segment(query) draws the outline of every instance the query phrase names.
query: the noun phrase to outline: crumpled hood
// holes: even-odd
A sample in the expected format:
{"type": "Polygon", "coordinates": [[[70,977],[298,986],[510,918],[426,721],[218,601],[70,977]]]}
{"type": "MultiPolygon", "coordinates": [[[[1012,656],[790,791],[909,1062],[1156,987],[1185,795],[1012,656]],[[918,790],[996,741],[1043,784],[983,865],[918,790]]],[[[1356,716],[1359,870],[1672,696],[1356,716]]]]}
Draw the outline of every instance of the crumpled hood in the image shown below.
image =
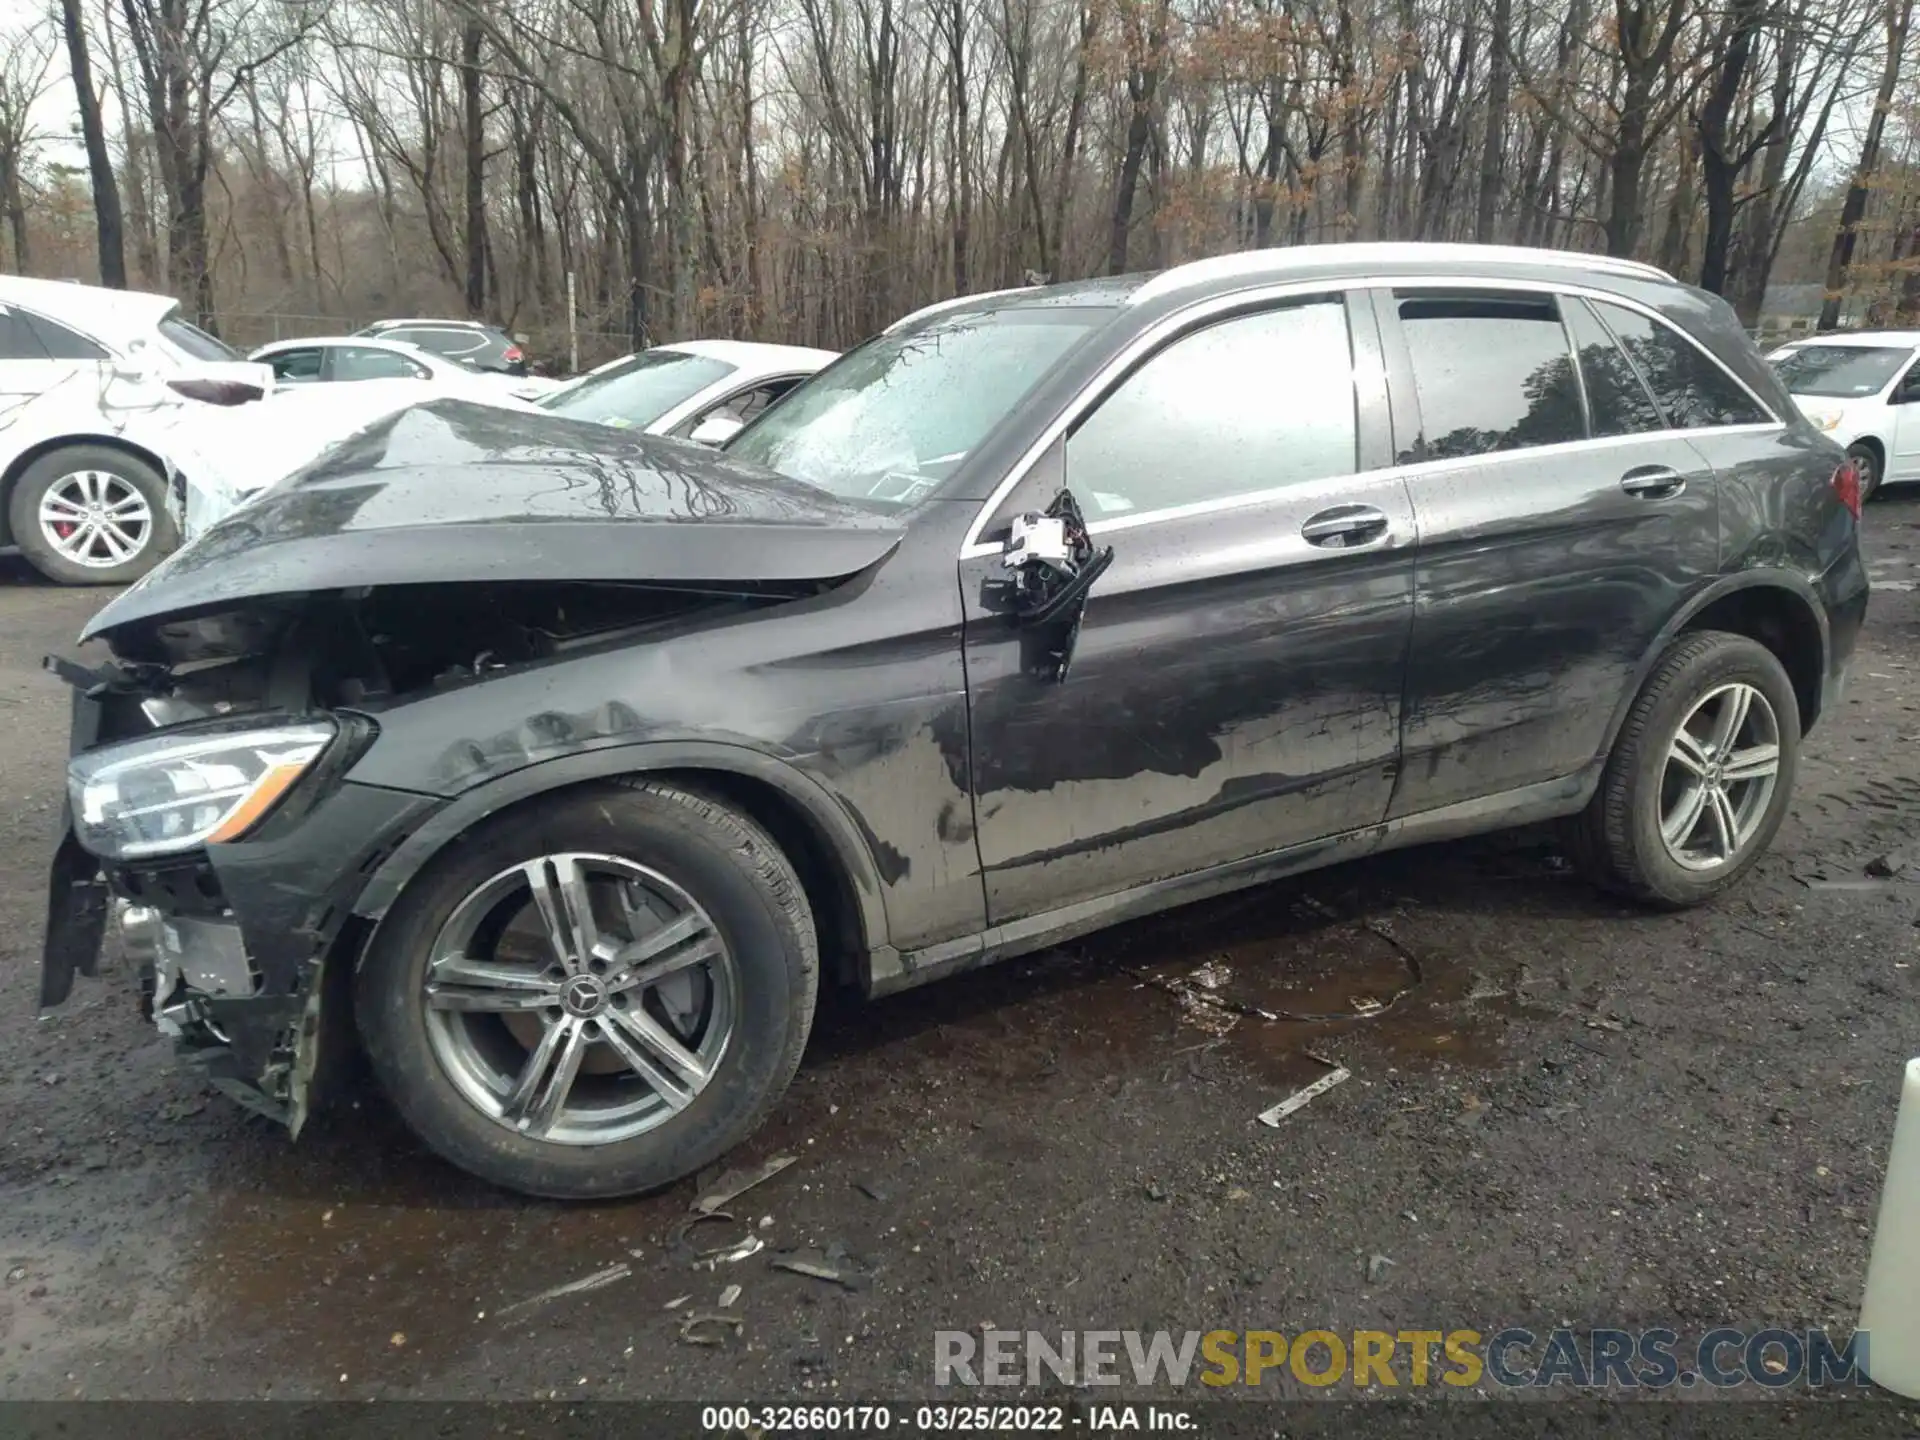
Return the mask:
{"type": "Polygon", "coordinates": [[[269,597],[368,586],[496,580],[752,584],[836,580],[876,564],[899,543],[896,521],[710,449],[551,416],[444,398],[410,407],[371,424],[206,530],[93,617],[82,640],[135,623],[269,597]]]}

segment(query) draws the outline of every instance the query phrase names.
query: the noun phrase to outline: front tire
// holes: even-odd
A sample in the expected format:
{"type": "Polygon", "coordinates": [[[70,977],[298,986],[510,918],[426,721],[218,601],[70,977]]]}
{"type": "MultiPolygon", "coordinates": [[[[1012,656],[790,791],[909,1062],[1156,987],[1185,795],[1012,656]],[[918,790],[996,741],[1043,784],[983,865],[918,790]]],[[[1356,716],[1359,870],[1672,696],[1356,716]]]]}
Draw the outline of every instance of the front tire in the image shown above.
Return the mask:
{"type": "Polygon", "coordinates": [[[165,480],[153,467],[122,450],[100,445],[67,445],[39,457],[22,471],[13,487],[7,508],[11,534],[22,555],[45,577],[64,585],[125,585],[142,577],[179,544],[179,533],[167,508],[165,480]]]}
{"type": "Polygon", "coordinates": [[[1573,823],[1573,850],[1587,872],[1601,884],[1649,904],[1679,908],[1703,903],[1729,888],[1759,860],[1780,826],[1790,799],[1801,736],[1797,702],[1790,680],[1776,656],[1753,640],[1731,633],[1704,631],[1681,636],[1664,653],[1632,706],[1589,806],[1573,823]]]}
{"type": "Polygon", "coordinates": [[[377,931],[355,981],[356,1014],[371,1067],[402,1117],[424,1143],[460,1168],[509,1189],[552,1198],[606,1198],[659,1188],[695,1172],[747,1137],[765,1118],[793,1078],[810,1028],[820,968],[812,916],[798,878],[775,842],[752,819],[692,789],[652,779],[573,789],[514,811],[471,834],[414,880],[377,931]]]}

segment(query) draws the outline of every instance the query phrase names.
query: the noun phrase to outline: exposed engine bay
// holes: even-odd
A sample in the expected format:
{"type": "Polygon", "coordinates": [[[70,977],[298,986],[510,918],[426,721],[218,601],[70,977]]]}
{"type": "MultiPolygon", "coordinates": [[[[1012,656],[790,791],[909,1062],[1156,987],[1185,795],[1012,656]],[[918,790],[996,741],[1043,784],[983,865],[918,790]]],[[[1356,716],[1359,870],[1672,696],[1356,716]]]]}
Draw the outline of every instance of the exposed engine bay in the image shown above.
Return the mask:
{"type": "MultiPolygon", "coordinates": [[[[188,851],[101,859],[69,833],[55,859],[41,1003],[63,1002],[76,973],[92,975],[109,927],[140,979],[143,1008],[158,1027],[207,1068],[210,1081],[245,1105],[299,1128],[321,1060],[347,1027],[321,1025],[322,1013],[345,1014],[345,1004],[320,997],[343,986],[348,969],[324,963],[338,946],[360,943],[346,893],[333,902],[288,909],[295,886],[276,884],[279,833],[311,819],[337,778],[372,741],[382,710],[401,701],[604,647],[622,646],[831,589],[833,581],[701,585],[538,581],[385,586],[250,600],[241,606],[129,624],[109,634],[114,660],[94,668],[50,656],[46,667],[75,688],[74,756],[101,754],[179,728],[182,747],[226,725],[322,724],[330,737],[326,757],[238,844],[198,845],[188,851]]],[[[388,806],[372,819],[348,814],[324,829],[333,848],[350,853],[403,812],[426,813],[439,803],[430,797],[347,786],[352,804],[388,806]]],[[[351,873],[363,877],[393,846],[372,849],[351,873]]]]}

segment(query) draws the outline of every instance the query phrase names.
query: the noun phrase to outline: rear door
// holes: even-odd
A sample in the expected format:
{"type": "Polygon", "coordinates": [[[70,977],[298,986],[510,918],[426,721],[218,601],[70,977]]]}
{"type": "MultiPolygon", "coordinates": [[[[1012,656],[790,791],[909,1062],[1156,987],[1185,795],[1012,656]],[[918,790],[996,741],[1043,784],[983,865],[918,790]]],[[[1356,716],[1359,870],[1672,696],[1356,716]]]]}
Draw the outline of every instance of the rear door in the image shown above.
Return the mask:
{"type": "Polygon", "coordinates": [[[1388,347],[1396,436],[1420,537],[1400,779],[1389,813],[1408,816],[1576,775],[1599,754],[1611,715],[1648,647],[1685,597],[1719,570],[1715,474],[1678,418],[1664,415],[1640,368],[1583,298],[1534,288],[1492,289],[1435,283],[1373,291],[1388,347]]]}
{"type": "MultiPolygon", "coordinates": [[[[1005,575],[998,549],[961,560],[976,823],[991,922],[997,926],[1150,882],[1291,848],[1380,822],[1392,787],[1411,602],[1413,522],[1404,484],[1390,472],[1377,331],[1337,293],[1291,298],[1196,323],[1135,364],[1046,452],[1006,508],[1043,509],[1063,482],[1083,506],[1096,546],[1112,546],[1116,559],[1092,589],[1064,679],[1054,679],[994,583],[1005,575]]],[[[984,532],[991,541],[1004,526],[1006,510],[984,532]]]]}

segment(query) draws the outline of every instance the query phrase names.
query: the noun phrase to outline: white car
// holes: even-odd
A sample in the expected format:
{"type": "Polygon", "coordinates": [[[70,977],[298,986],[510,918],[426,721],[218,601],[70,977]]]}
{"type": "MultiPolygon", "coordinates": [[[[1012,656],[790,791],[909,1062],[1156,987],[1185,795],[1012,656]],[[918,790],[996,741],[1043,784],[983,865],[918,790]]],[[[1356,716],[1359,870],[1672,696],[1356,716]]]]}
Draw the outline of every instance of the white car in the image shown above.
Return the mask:
{"type": "MultiPolygon", "coordinates": [[[[534,410],[717,446],[770,404],[837,357],[834,352],[778,345],[721,341],[692,341],[661,346],[609,363],[531,403],[509,393],[520,382],[504,376],[481,377],[481,390],[431,390],[413,376],[369,379],[348,386],[292,382],[280,387],[267,403],[226,419],[208,446],[229,456],[225,464],[205,467],[205,482],[188,479],[177,518],[182,534],[190,538],[327,451],[394,412],[427,399],[451,394],[512,409],[534,410]]],[[[287,341],[254,352],[270,360],[286,347],[317,343],[287,341]]],[[[370,337],[353,337],[337,343],[372,344],[370,337]]]]}
{"type": "Polygon", "coordinates": [[[124,584],[141,576],[174,546],[179,539],[169,500],[187,476],[212,474],[213,464],[198,444],[211,418],[260,400],[272,389],[272,370],[250,362],[180,316],[178,304],[168,296],[8,276],[0,281],[0,540],[50,579],[69,584],[124,584]]]}
{"type": "Polygon", "coordinates": [[[695,340],[657,346],[603,366],[534,402],[540,409],[573,418],[716,445],[724,442],[756,415],[838,357],[833,351],[764,343],[695,340]]]}
{"type": "Polygon", "coordinates": [[[1876,331],[1818,335],[1780,347],[1767,356],[1804,415],[1847,449],[1859,475],[1863,501],[1883,484],[1920,480],[1920,362],[1920,331],[1876,331]]]}
{"type": "Polygon", "coordinates": [[[434,353],[410,342],[367,336],[342,337],[309,337],[276,341],[253,350],[250,359],[271,366],[278,386],[288,387],[321,383],[411,380],[434,392],[490,401],[502,396],[531,401],[558,387],[553,381],[477,369],[434,353]]]}

